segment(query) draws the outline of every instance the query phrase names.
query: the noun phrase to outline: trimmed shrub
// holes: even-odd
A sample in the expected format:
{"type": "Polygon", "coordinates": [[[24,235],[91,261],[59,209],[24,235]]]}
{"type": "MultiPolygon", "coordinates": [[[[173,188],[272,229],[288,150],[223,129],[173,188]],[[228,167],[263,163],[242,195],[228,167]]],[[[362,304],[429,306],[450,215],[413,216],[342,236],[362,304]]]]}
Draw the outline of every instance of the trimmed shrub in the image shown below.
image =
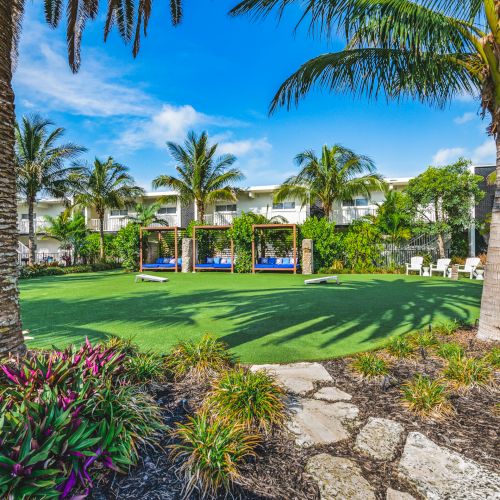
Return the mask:
{"type": "Polygon", "coordinates": [[[447,397],[445,386],[437,381],[418,373],[413,379],[405,383],[402,387],[402,395],[403,405],[407,407],[410,411],[424,417],[428,417],[440,419],[453,413],[453,408],[447,397]]]}
{"type": "Polygon", "coordinates": [[[114,263],[99,263],[91,265],[86,265],[82,264],[73,266],[62,267],[51,265],[49,266],[43,265],[25,266],[21,268],[20,275],[20,279],[26,279],[50,276],[58,276],[62,275],[93,272],[97,272],[116,269],[121,267],[120,264],[114,263]]]}
{"type": "Polygon", "coordinates": [[[357,271],[366,272],[370,272],[382,263],[381,252],[382,252],[381,237],[380,233],[377,227],[372,223],[362,219],[358,219],[351,224],[343,239],[343,242],[347,266],[357,271]]]}
{"type": "Polygon", "coordinates": [[[357,355],[351,364],[352,369],[356,372],[360,374],[364,377],[369,378],[386,375],[388,372],[388,367],[386,362],[381,358],[375,354],[371,353],[363,353],[358,355],[357,355]]]}
{"type": "Polygon", "coordinates": [[[245,428],[268,432],[274,427],[282,427],[286,418],[285,394],[282,388],[277,385],[275,379],[264,371],[253,372],[240,367],[236,369],[224,372],[214,383],[211,391],[204,402],[204,408],[212,414],[214,418],[225,419],[230,423],[244,424],[245,428]]]}
{"type": "Polygon", "coordinates": [[[314,262],[315,270],[323,268],[329,268],[333,266],[335,261],[343,259],[342,233],[335,232],[335,223],[331,222],[326,218],[309,217],[300,227],[300,232],[301,238],[312,239],[314,242],[314,262]]]}
{"type": "Polygon", "coordinates": [[[227,345],[209,335],[205,335],[199,340],[190,340],[181,342],[173,348],[166,361],[166,365],[176,380],[180,380],[184,378],[188,375],[195,380],[205,380],[233,366],[235,361],[233,355],[227,350],[227,345]]]}
{"type": "Polygon", "coordinates": [[[115,248],[124,268],[129,271],[136,271],[139,267],[140,232],[140,226],[136,223],[131,222],[119,230],[116,236],[115,243],[115,248]]]}
{"type": "Polygon", "coordinates": [[[229,236],[233,239],[234,247],[234,252],[237,257],[235,261],[235,271],[238,273],[250,273],[252,269],[252,256],[251,249],[253,233],[252,232],[252,225],[254,221],[250,215],[243,213],[233,220],[231,229],[229,231],[229,236]]]}
{"type": "Polygon", "coordinates": [[[231,485],[240,479],[239,465],[247,458],[255,456],[255,448],[262,441],[259,436],[247,432],[244,426],[240,424],[232,425],[221,419],[215,420],[210,418],[205,411],[189,418],[187,424],[178,424],[172,436],[178,441],[171,446],[173,459],[183,460],[181,470],[186,478],[185,497],[187,498],[194,489],[199,489],[202,498],[217,494],[222,487],[226,492],[231,489],[231,485]]]}

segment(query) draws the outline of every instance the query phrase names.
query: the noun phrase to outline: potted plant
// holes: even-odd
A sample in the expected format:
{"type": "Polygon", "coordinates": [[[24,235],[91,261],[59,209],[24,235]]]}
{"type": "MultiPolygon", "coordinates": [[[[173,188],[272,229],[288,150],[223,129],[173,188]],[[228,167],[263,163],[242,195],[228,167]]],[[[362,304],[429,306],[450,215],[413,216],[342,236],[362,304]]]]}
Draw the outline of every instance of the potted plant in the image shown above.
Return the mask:
{"type": "Polygon", "coordinates": [[[432,262],[432,258],[431,254],[428,253],[423,256],[423,276],[427,276],[426,277],[430,276],[430,266],[432,262]]]}

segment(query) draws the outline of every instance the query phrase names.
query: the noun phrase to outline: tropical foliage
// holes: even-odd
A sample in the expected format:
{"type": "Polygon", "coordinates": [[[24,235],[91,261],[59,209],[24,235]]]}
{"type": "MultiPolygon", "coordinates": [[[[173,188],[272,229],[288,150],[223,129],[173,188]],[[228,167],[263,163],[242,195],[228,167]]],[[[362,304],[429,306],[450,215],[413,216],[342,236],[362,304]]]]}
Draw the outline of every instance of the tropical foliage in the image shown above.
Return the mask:
{"type": "Polygon", "coordinates": [[[313,239],[313,246],[314,264],[315,270],[322,268],[330,268],[336,260],[341,260],[343,256],[342,234],[335,231],[335,223],[329,221],[325,218],[309,217],[300,227],[301,238],[313,239]]]}
{"type": "Polygon", "coordinates": [[[121,209],[132,203],[135,197],[143,193],[143,189],[135,185],[133,177],[128,172],[128,168],[114,161],[110,156],[105,162],[96,158],[93,164],[82,167],[71,177],[75,187],[75,203],[81,206],[92,207],[96,212],[99,222],[100,246],[100,259],[105,260],[104,229],[104,217],[107,209],[121,209]]]}
{"type": "Polygon", "coordinates": [[[131,222],[119,230],[116,236],[115,245],[115,249],[124,269],[131,271],[137,270],[139,266],[140,233],[140,228],[138,224],[131,222]]]}
{"type": "Polygon", "coordinates": [[[77,158],[85,149],[72,143],[59,144],[65,132],[63,128],[51,128],[54,124],[38,115],[22,117],[22,124],[17,123],[15,131],[16,148],[17,179],[19,192],[26,202],[28,207],[29,239],[29,265],[33,264],[35,260],[36,248],[34,207],[38,196],[47,195],[57,198],[65,199],[71,190],[71,174],[75,171],[75,167],[66,166],[66,161],[77,158]]]}
{"type": "Polygon", "coordinates": [[[240,170],[231,167],[236,160],[235,156],[228,154],[217,155],[218,144],[210,145],[208,135],[205,131],[198,137],[194,132],[190,132],[183,146],[172,142],[167,143],[170,154],[176,163],[177,177],[165,174],[157,177],[153,180],[153,188],[165,187],[173,189],[179,193],[180,202],[184,205],[195,203],[197,211],[197,219],[204,221],[207,205],[217,201],[236,201],[236,184],[244,178],[240,170]]]}
{"type": "Polygon", "coordinates": [[[319,201],[326,216],[330,216],[336,202],[347,200],[353,200],[358,194],[369,198],[372,191],[377,190],[384,190],[385,186],[381,176],[376,173],[376,169],[371,159],[363,155],[359,155],[340,145],[335,145],[330,148],[326,145],[322,147],[321,157],[318,157],[314,151],[310,150],[298,154],[295,159],[297,166],[301,169],[298,174],[290,177],[282,184],[275,194],[275,201],[281,202],[291,199],[298,199],[304,205],[310,202],[319,201]]]}

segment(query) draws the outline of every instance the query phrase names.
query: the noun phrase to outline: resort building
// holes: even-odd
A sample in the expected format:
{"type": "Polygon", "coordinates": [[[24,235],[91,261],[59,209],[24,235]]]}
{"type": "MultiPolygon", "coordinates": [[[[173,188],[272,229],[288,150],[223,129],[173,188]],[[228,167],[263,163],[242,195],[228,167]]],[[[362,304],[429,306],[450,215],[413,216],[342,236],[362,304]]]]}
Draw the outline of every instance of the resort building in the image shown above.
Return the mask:
{"type": "MultiPolygon", "coordinates": [[[[238,192],[236,201],[215,203],[206,207],[205,223],[213,225],[230,225],[234,218],[244,212],[251,212],[263,215],[269,219],[279,216],[288,223],[302,224],[315,210],[310,204],[302,205],[299,200],[292,199],[282,203],[275,203],[273,197],[279,185],[255,186],[242,189],[238,192]]],[[[190,221],[199,219],[195,205],[182,206],[175,191],[157,191],[144,193],[130,207],[123,209],[111,209],[106,211],[103,228],[106,233],[115,233],[135,218],[135,203],[141,203],[145,205],[162,202],[156,217],[161,221],[156,225],[186,227],[190,221]]],[[[35,208],[35,226],[37,249],[36,261],[41,263],[61,260],[60,242],[46,235],[47,223],[46,216],[57,216],[65,210],[66,206],[62,200],[50,199],[39,199],[35,208]]],[[[330,217],[339,227],[346,227],[355,220],[368,215],[375,215],[379,205],[386,199],[383,191],[373,191],[369,197],[358,196],[351,200],[343,200],[333,209],[330,217]]],[[[19,257],[20,265],[28,262],[28,207],[23,199],[18,201],[19,257]]],[[[482,201],[475,207],[475,218],[482,222],[492,209],[494,194],[494,186],[488,186],[486,180],[480,185],[486,194],[482,201]]],[[[99,221],[93,207],[85,207],[83,211],[88,229],[92,231],[99,231],[99,221]]],[[[389,190],[403,190],[408,184],[410,177],[385,179],[389,190]]],[[[495,166],[478,166],[472,167],[475,173],[486,178],[494,170],[495,166]]],[[[472,255],[476,252],[476,230],[471,228],[470,242],[472,255]]]]}

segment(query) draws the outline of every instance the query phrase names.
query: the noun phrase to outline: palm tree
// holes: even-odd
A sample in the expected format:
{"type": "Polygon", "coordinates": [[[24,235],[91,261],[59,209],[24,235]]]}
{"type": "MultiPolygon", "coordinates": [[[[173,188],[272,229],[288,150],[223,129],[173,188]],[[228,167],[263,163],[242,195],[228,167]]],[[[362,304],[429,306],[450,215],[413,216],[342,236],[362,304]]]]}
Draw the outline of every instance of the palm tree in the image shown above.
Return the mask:
{"type": "Polygon", "coordinates": [[[15,134],[16,140],[16,160],[18,175],[18,188],[20,193],[26,201],[28,207],[29,241],[29,266],[35,263],[36,245],[34,208],[38,194],[44,194],[58,198],[65,199],[69,191],[69,178],[74,171],[76,167],[65,167],[65,161],[76,157],[86,149],[71,143],[57,144],[64,134],[65,130],[61,128],[48,129],[53,123],[36,115],[23,117],[22,125],[16,124],[15,134]]]}
{"type": "Polygon", "coordinates": [[[359,155],[340,145],[335,145],[330,148],[324,145],[320,159],[313,150],[309,150],[298,154],[294,160],[301,169],[298,174],[287,179],[275,193],[275,201],[280,202],[293,198],[298,199],[304,206],[311,200],[319,200],[325,215],[330,217],[334,204],[338,201],[351,200],[357,195],[370,196],[370,192],[376,189],[385,190],[385,184],[380,175],[376,173],[376,169],[371,159],[363,155],[359,155]]]}
{"type": "Polygon", "coordinates": [[[281,16],[288,5],[304,9],[298,24],[310,18],[310,32],[323,35],[328,38],[338,33],[344,33],[347,39],[346,48],[339,52],[323,54],[305,63],[282,84],[272,102],[271,109],[296,103],[314,87],[322,87],[332,92],[347,93],[372,99],[383,97],[388,101],[400,102],[411,98],[441,109],[460,94],[480,97],[483,116],[488,114],[490,118],[488,131],[496,140],[496,189],[478,333],[479,338],[500,340],[500,220],[500,12],[498,0],[309,0],[303,2],[289,0],[244,0],[231,11],[233,15],[251,12],[260,15],[268,15],[276,9],[281,16]]]}
{"type": "MultiPolygon", "coordinates": [[[[17,274],[17,191],[15,161],[15,133],[14,94],[12,86],[12,79],[16,56],[17,42],[21,32],[22,22],[25,0],[0,0],[0,228],[0,317],[0,357],[11,352],[21,352],[25,350],[23,339],[18,297],[17,274]]],[[[80,44],[86,21],[94,19],[98,16],[98,7],[105,1],[93,0],[44,0],[46,18],[50,25],[56,28],[62,19],[66,19],[67,25],[68,59],[71,67],[76,73],[80,64],[80,44]],[[66,7],[66,16],[62,15],[66,7]]],[[[108,7],[105,26],[106,37],[113,25],[117,26],[119,34],[124,41],[129,42],[134,36],[133,55],[137,55],[139,49],[141,31],[146,32],[151,13],[152,0],[106,1],[108,7]]],[[[181,0],[170,0],[172,24],[177,25],[182,19],[181,0]]]]}
{"type": "Polygon", "coordinates": [[[207,132],[203,132],[198,138],[194,132],[190,132],[183,146],[172,142],[166,143],[172,157],[176,162],[177,177],[169,175],[161,175],[153,180],[153,188],[167,187],[177,191],[183,206],[195,202],[197,213],[195,218],[204,221],[207,204],[217,201],[236,201],[236,183],[244,178],[242,172],[236,168],[229,168],[236,160],[235,156],[226,153],[216,158],[218,144],[209,145],[207,132]]]}
{"type": "Polygon", "coordinates": [[[393,245],[396,245],[410,239],[412,235],[411,228],[411,216],[407,207],[407,202],[405,194],[392,190],[387,192],[383,203],[378,204],[377,215],[370,218],[377,226],[380,230],[386,241],[393,245]]]}
{"type": "Polygon", "coordinates": [[[105,210],[114,208],[121,209],[131,204],[135,197],[144,193],[143,189],[135,185],[134,180],[128,173],[128,168],[114,161],[110,156],[106,161],[102,162],[96,158],[92,166],[81,167],[79,173],[74,175],[73,180],[75,187],[75,204],[84,207],[94,207],[99,221],[100,245],[100,259],[105,260],[104,231],[105,210]]]}
{"type": "Polygon", "coordinates": [[[48,216],[45,217],[49,225],[46,227],[46,236],[55,239],[60,242],[60,248],[69,252],[72,251],[73,255],[71,259],[75,264],[82,248],[83,248],[88,231],[86,227],[85,217],[80,213],[75,213],[73,216],[69,208],[56,217],[48,216]]]}
{"type": "Polygon", "coordinates": [[[163,220],[157,217],[157,213],[161,206],[161,203],[157,202],[150,205],[145,205],[141,203],[136,204],[135,208],[136,216],[131,218],[132,222],[136,223],[143,227],[147,227],[154,223],[159,223],[163,220]]]}

